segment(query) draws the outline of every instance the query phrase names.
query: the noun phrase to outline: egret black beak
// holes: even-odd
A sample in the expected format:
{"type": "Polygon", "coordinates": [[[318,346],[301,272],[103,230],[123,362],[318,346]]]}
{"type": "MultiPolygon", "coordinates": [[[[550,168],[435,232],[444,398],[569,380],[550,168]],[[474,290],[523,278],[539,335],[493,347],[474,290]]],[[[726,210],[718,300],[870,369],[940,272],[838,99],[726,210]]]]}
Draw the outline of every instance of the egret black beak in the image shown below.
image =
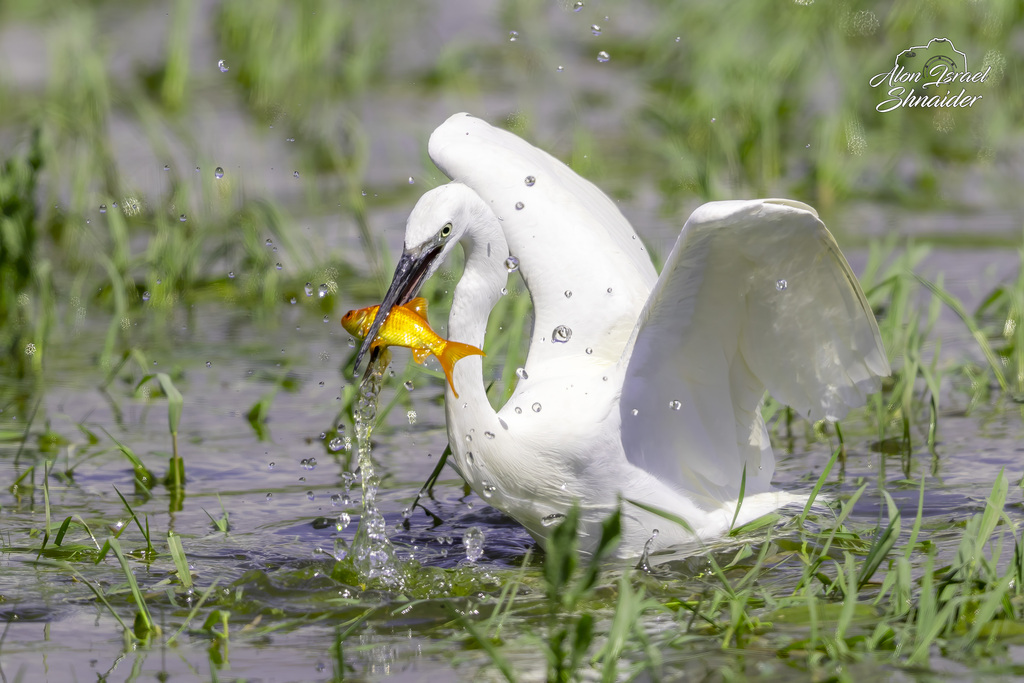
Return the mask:
{"type": "Polygon", "coordinates": [[[417,295],[431,265],[441,251],[441,244],[404,251],[396,267],[392,281],[356,357],[353,373],[357,372],[363,357],[394,307],[406,304],[417,295]]]}

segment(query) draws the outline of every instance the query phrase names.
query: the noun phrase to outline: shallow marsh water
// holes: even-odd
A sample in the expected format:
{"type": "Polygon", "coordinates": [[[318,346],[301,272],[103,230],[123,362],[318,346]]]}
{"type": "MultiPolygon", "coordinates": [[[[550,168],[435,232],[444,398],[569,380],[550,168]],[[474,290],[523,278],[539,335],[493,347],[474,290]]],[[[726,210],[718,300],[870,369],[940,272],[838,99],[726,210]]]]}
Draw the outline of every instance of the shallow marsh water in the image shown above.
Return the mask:
{"type": "MultiPolygon", "coordinates": [[[[148,350],[155,369],[179,369],[175,382],[186,398],[179,439],[188,477],[182,509],[169,512],[170,499],[159,486],[152,497],[132,494],[134,473],[100,428],[133,448],[159,478],[170,448],[164,401],[133,396],[134,384],[118,380],[103,393],[96,388],[105,377],[83,350],[95,348],[104,331],[87,323],[61,347],[38,409],[52,431],[72,441],[58,450],[53,473],[74,464],[73,480],[49,479],[49,504],[56,517],[79,515],[101,541],[113,524],[133,524],[113,487],[123,492],[157,539],[172,530],[181,536],[198,587],[217,583],[218,604],[231,611],[231,639],[224,647],[196,626],[168,647],[127,645],[113,617],[82,585],[29,550],[31,531],[41,527],[44,505],[40,477],[0,492],[0,517],[5,547],[0,556],[0,613],[6,621],[2,662],[8,680],[62,680],[96,674],[119,680],[201,675],[221,666],[220,675],[250,680],[315,680],[331,676],[333,661],[329,651],[339,625],[376,605],[401,604],[386,592],[365,594],[356,586],[330,578],[337,539],[350,543],[358,523],[359,487],[348,475],[356,461],[345,449],[332,453],[319,433],[332,429],[346,378],[338,368],[353,352],[346,333],[310,304],[284,308],[281,324],[258,325],[218,306],[198,307],[187,320],[164,321],[158,311],[140,313],[139,326],[164,325],[148,350]],[[272,390],[286,373],[295,387],[275,394],[268,424],[270,439],[263,442],[244,417],[257,397],[272,390]],[[229,516],[230,532],[216,531],[209,515],[220,518],[223,509],[229,516]],[[100,435],[99,444],[88,444],[78,424],[100,435]],[[353,517],[340,532],[335,521],[345,511],[353,517]]],[[[403,529],[404,512],[446,445],[439,379],[417,372],[409,392],[400,373],[386,381],[381,406],[398,395],[401,401],[374,434],[374,455],[382,481],[378,503],[404,563],[415,558],[424,571],[461,568],[409,587],[408,595],[425,599],[377,621],[346,642],[346,661],[363,676],[418,679],[452,672],[469,679],[487,659],[478,649],[451,648],[444,635],[459,632],[442,605],[454,594],[496,594],[530,548],[535,558],[528,574],[536,581],[539,551],[522,528],[464,489],[449,469],[425,505],[441,519],[439,524],[417,508],[403,529]],[[468,563],[462,536],[471,525],[485,531],[482,559],[468,563]]],[[[924,528],[943,559],[956,552],[959,523],[980,511],[1001,468],[1019,478],[1024,439],[1020,409],[1001,400],[963,413],[968,397],[963,387],[949,385],[936,458],[923,449],[906,458],[873,452],[873,438],[849,423],[846,467],[824,489],[831,498],[849,496],[864,481],[873,482],[852,513],[852,524],[878,524],[886,508],[880,490],[887,489],[908,520],[917,512],[918,480],[925,478],[924,528]]],[[[833,448],[798,420],[791,440],[777,439],[777,485],[788,490],[809,490],[833,448]]],[[[45,457],[33,443],[0,445],[0,480],[13,481],[45,457]]],[[[174,604],[155,587],[150,605],[157,623],[179,623],[198,596],[174,592],[174,604]]],[[[682,651],[663,650],[669,672],[711,672],[724,654],[698,664],[682,651]]],[[[701,574],[703,564],[677,559],[654,574],[664,587],[701,574]]],[[[154,586],[174,567],[164,558],[135,568],[140,584],[154,586]]],[[[1001,263],[1000,255],[978,250],[965,265],[959,253],[956,265],[976,274],[1001,263]]],[[[24,428],[29,405],[4,407],[0,430],[24,428]]],[[[543,676],[543,666],[529,650],[506,652],[525,672],[543,676]]],[[[105,584],[114,581],[108,567],[75,562],[81,576],[105,584]]],[[[645,626],[657,639],[680,625],[663,615],[653,615],[645,626]]],[[[134,526],[121,535],[123,547],[139,552],[146,544],[134,526]]],[[[968,336],[946,319],[944,337],[955,349],[968,336]]],[[[528,611],[510,620],[508,631],[532,627],[528,611]]],[[[964,279],[959,286],[965,298],[983,282],[964,279]]],[[[775,573],[771,579],[784,584],[792,568],[775,573]]],[[[783,665],[764,660],[764,675],[783,665]]],[[[932,259],[938,268],[949,256],[940,252],[932,259]]],[[[90,543],[80,530],[71,531],[77,542],[90,543]]]]}

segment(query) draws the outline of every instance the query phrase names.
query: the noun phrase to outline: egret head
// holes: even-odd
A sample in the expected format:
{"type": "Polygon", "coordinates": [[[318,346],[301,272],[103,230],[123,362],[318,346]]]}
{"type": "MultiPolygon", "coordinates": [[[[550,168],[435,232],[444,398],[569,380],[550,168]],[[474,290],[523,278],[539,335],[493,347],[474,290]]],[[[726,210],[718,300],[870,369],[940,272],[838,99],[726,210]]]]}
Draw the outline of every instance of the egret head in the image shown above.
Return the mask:
{"type": "Polygon", "coordinates": [[[360,361],[393,307],[406,304],[417,295],[421,286],[440,266],[459,240],[474,223],[485,219],[488,208],[475,192],[461,183],[453,182],[428,191],[420,198],[411,213],[407,222],[403,253],[396,267],[391,284],[372,324],[368,330],[356,359],[355,368],[359,367],[360,361]]]}

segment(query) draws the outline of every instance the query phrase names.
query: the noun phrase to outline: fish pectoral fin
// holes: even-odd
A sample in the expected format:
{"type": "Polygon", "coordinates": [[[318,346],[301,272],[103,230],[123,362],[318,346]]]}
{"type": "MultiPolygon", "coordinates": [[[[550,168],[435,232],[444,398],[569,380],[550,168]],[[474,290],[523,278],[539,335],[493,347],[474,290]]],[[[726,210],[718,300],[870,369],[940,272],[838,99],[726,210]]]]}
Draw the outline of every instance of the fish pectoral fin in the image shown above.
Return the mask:
{"type": "Polygon", "coordinates": [[[405,306],[406,307],[425,319],[427,318],[427,300],[422,297],[416,297],[409,301],[405,306]]]}
{"type": "Polygon", "coordinates": [[[431,353],[429,349],[413,348],[412,350],[413,358],[416,363],[423,364],[427,358],[431,353]]]}

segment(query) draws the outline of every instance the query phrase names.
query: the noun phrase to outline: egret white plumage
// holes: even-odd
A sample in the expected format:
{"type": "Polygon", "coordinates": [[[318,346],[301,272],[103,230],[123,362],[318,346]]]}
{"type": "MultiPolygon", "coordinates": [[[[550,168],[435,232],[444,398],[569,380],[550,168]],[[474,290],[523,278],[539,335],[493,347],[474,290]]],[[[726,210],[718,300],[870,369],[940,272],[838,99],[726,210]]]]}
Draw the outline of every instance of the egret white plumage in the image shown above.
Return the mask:
{"type": "MultiPolygon", "coordinates": [[[[878,388],[889,367],[873,315],[855,277],[827,229],[810,206],[787,199],[712,202],[697,209],[687,221],[659,277],[631,225],[606,195],[549,154],[468,114],[456,114],[434,131],[429,142],[429,156],[453,182],[424,193],[408,219],[403,252],[392,282],[359,354],[366,350],[391,307],[407,303],[459,242],[465,249],[465,270],[453,294],[448,330],[450,339],[482,347],[488,316],[506,284],[511,253],[533,298],[534,326],[524,374],[508,402],[496,412],[486,398],[480,357],[465,357],[453,370],[459,398],[446,388],[446,412],[449,441],[458,472],[486,502],[512,516],[540,541],[576,500],[581,506],[581,547],[596,542],[600,522],[624,499],[637,500],[681,517],[702,537],[716,536],[797,498],[771,488],[774,458],[760,408],[766,390],[810,420],[838,420],[878,388]],[[744,497],[737,517],[736,506],[745,477],[744,497]]],[[[658,528],[656,548],[693,540],[689,532],[633,505],[623,504],[623,554],[637,554],[658,528]]]]}

